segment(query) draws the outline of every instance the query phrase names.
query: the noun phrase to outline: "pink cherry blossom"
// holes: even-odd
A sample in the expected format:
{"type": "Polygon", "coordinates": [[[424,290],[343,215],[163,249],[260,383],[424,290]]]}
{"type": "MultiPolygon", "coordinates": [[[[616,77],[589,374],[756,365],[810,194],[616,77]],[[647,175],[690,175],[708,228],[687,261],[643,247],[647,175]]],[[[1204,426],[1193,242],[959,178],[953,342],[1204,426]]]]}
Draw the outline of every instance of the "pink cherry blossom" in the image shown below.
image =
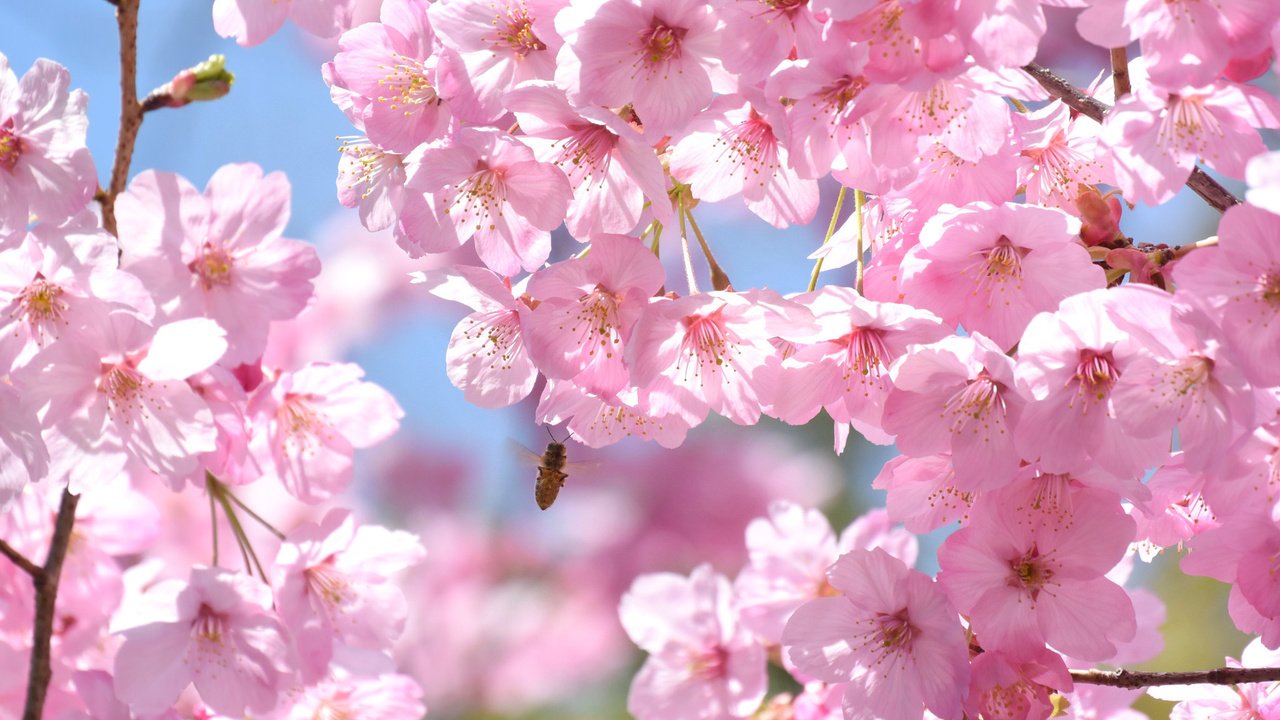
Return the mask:
{"type": "Polygon", "coordinates": [[[1074,684],[1061,656],[1047,649],[1042,649],[1027,660],[1015,661],[1001,652],[988,650],[973,658],[969,701],[975,707],[969,712],[972,717],[997,718],[1004,720],[1031,720],[1053,716],[1054,706],[1050,694],[1070,691],[1074,684]]]}
{"type": "Polygon", "coordinates": [[[44,478],[48,470],[50,460],[47,448],[41,437],[40,423],[34,409],[13,386],[0,384],[0,445],[3,449],[0,459],[0,513],[24,489],[29,481],[38,481],[44,478]]]}
{"type": "Polygon", "coordinates": [[[1200,249],[1184,258],[1173,271],[1180,288],[1205,300],[1221,320],[1223,336],[1231,358],[1249,380],[1263,386],[1280,384],[1280,366],[1274,362],[1274,349],[1280,346],[1280,252],[1271,240],[1280,216],[1248,205],[1230,208],[1219,223],[1219,246],[1200,249]]]}
{"type": "Polygon", "coordinates": [[[676,448],[683,444],[688,431],[693,424],[683,416],[668,398],[632,387],[612,396],[595,395],[566,380],[549,380],[535,412],[538,421],[550,425],[565,423],[567,431],[589,447],[598,448],[618,442],[627,437],[651,440],[666,448],[676,448]]]}
{"type": "Polygon", "coordinates": [[[566,227],[574,237],[584,242],[597,233],[630,233],[638,224],[644,204],[648,200],[655,218],[666,224],[672,216],[664,171],[654,151],[639,132],[614,112],[594,107],[571,108],[563,92],[551,83],[530,82],[508,94],[505,104],[515,115],[526,142],[541,161],[553,163],[566,174],[575,195],[567,208],[566,227]]]}
{"type": "Polygon", "coordinates": [[[323,37],[333,37],[350,25],[353,0],[214,0],[213,7],[214,28],[221,37],[234,37],[241,46],[251,46],[260,44],[279,30],[286,19],[291,19],[300,27],[308,32],[323,37]]]}
{"type": "Polygon", "coordinates": [[[458,266],[451,270],[420,276],[427,290],[437,297],[463,303],[475,310],[454,328],[445,355],[447,375],[454,386],[462,390],[467,401],[482,407],[505,407],[524,399],[532,392],[538,372],[527,350],[522,317],[530,309],[524,301],[516,298],[509,280],[501,279],[487,269],[469,266],[458,266]]]}
{"type": "Polygon", "coordinates": [[[787,150],[779,141],[782,114],[780,110],[730,95],[719,98],[686,127],[688,131],[676,144],[669,158],[670,172],[676,180],[691,185],[695,197],[712,203],[740,193],[751,211],[777,228],[806,223],[813,219],[818,207],[818,187],[816,181],[801,178],[790,166],[787,150]]]}
{"type": "Polygon", "coordinates": [[[288,711],[279,715],[282,720],[315,720],[319,718],[360,718],[364,720],[420,720],[428,710],[422,702],[422,689],[416,680],[404,675],[386,674],[373,678],[350,678],[328,680],[307,688],[302,697],[293,702],[288,711]]]}
{"type": "Polygon", "coordinates": [[[568,0],[450,0],[431,4],[427,11],[431,24],[442,44],[458,52],[477,100],[488,117],[497,118],[504,112],[506,94],[517,86],[528,81],[553,79],[555,72],[555,56],[562,43],[554,28],[554,19],[558,11],[568,4],[568,0]]]}
{"type": "Polygon", "coordinates": [[[887,462],[872,483],[873,488],[887,491],[886,508],[891,519],[902,523],[911,532],[923,534],[958,520],[966,518],[975,497],[975,492],[961,490],[956,487],[954,470],[949,455],[939,455],[917,458],[901,455],[887,462]]]}
{"type": "Polygon", "coordinates": [[[271,589],[254,578],[215,568],[193,567],[189,584],[147,622],[123,631],[124,641],[115,657],[114,672],[117,694],[138,713],[158,713],[172,706],[182,690],[192,683],[204,702],[218,712],[237,717],[247,712],[264,713],[272,709],[292,678],[293,657],[285,629],[271,611],[271,589]]]}
{"type": "Polygon", "coordinates": [[[866,60],[865,47],[858,45],[837,49],[825,44],[817,44],[815,56],[783,64],[766,82],[767,96],[792,98],[784,128],[790,163],[802,178],[819,178],[845,163],[841,149],[856,136],[867,134],[866,127],[858,121],[871,109],[870,104],[857,102],[858,97],[869,84],[862,71],[866,60]]]}
{"type": "Polygon", "coordinates": [[[1016,344],[1033,315],[1054,309],[1065,297],[1106,286],[1105,274],[1091,263],[1087,250],[1078,242],[1079,222],[1060,210],[1010,203],[994,206],[982,202],[958,208],[944,206],[921,230],[919,243],[903,260],[900,285],[907,302],[939,314],[949,324],[964,324],[966,331],[984,333],[1003,349],[1016,344]]]}
{"type": "Polygon", "coordinates": [[[157,473],[183,475],[195,469],[198,454],[214,449],[215,431],[208,406],[184,380],[206,369],[223,355],[227,346],[221,329],[209,319],[193,318],[153,328],[129,313],[115,312],[82,343],[57,342],[40,352],[14,378],[39,410],[54,463],[49,476],[57,482],[67,481],[72,492],[81,492],[120,472],[131,457],[157,473]]]}
{"type": "Polygon", "coordinates": [[[619,392],[629,385],[628,370],[624,362],[624,353],[636,322],[664,281],[665,273],[660,262],[645,245],[631,236],[601,235],[593,238],[590,255],[556,264],[535,274],[529,282],[529,292],[539,301],[523,322],[530,355],[542,372],[550,378],[569,379],[584,390],[606,396],[619,392]]]}
{"type": "Polygon", "coordinates": [[[960,37],[967,39],[966,46],[979,64],[994,70],[1009,67],[1020,67],[1034,60],[1041,40],[1048,27],[1040,1],[1012,3],[1001,0],[967,0],[958,4],[955,28],[960,37]]]}
{"type": "Polygon", "coordinates": [[[690,424],[698,424],[711,409],[739,424],[754,424],[761,414],[758,371],[774,351],[767,338],[782,333],[793,320],[802,318],[805,310],[776,297],[777,309],[765,302],[756,302],[750,295],[728,292],[711,292],[672,300],[665,298],[652,299],[635,327],[626,353],[634,384],[671,398],[674,407],[690,424]]]}
{"type": "Polygon", "coordinates": [[[1079,16],[1076,27],[1083,38],[1104,48],[1125,47],[1137,39],[1141,44],[1142,56],[1148,59],[1152,78],[1167,86],[1183,84],[1203,85],[1215,80],[1230,58],[1257,53],[1267,43],[1266,32],[1280,15],[1280,9],[1266,0],[1247,0],[1210,6],[1198,2],[1182,0],[1090,0],[1088,9],[1079,16]]]}
{"type": "Polygon", "coordinates": [[[1038,460],[1043,471],[1055,473],[1078,473],[1096,465],[1118,477],[1134,477],[1166,456],[1168,446],[1161,438],[1134,438],[1125,434],[1114,407],[1113,390],[1131,362],[1145,353],[1144,338],[1116,325],[1110,305],[1122,302],[1113,291],[1096,290],[1066,298],[1055,313],[1042,313],[1033,318],[1020,341],[1016,377],[1030,399],[1015,430],[1015,444],[1025,460],[1038,460]]]}
{"type": "Polygon", "coordinates": [[[969,661],[964,632],[955,611],[940,588],[930,578],[909,568],[881,549],[855,550],[840,557],[828,572],[829,583],[844,596],[815,599],[798,608],[786,625],[782,644],[792,663],[804,672],[827,682],[845,683],[844,707],[846,719],[869,720],[880,717],[922,718],[926,708],[940,718],[960,719],[969,683],[969,661]]]}
{"type": "Polygon", "coordinates": [[[1155,204],[1164,203],[1174,196],[1187,180],[1199,157],[1211,168],[1233,177],[1243,177],[1249,159],[1265,151],[1265,147],[1255,128],[1280,128],[1280,104],[1272,97],[1248,85],[1214,83],[1198,87],[1175,85],[1169,91],[1143,86],[1120,100],[1104,119],[1101,139],[1113,157],[1117,184],[1129,200],[1155,204]]]}
{"type": "Polygon", "coordinates": [[[556,80],[575,105],[617,107],[632,104],[647,135],[656,143],[662,136],[674,134],[712,101],[713,92],[733,92],[733,81],[720,64],[720,25],[711,4],[689,0],[576,0],[556,15],[555,24],[565,43],[557,58],[556,80]]]}
{"type": "Polygon", "coordinates": [[[364,138],[345,140],[342,144],[336,183],[338,200],[344,207],[358,208],[361,224],[372,233],[394,225],[398,213],[404,206],[405,185],[407,178],[403,156],[383,149],[364,138]]]}
{"type": "Polygon", "coordinates": [[[987,338],[976,332],[970,337],[948,337],[934,344],[919,347],[895,363],[891,375],[894,388],[886,400],[883,422],[886,431],[896,436],[900,451],[918,458],[949,451],[958,489],[991,491],[1013,480],[1021,461],[1014,447],[1013,432],[1025,402],[1018,392],[1014,378],[1014,362],[987,338]]]}
{"type": "Polygon", "coordinates": [[[1134,521],[1122,511],[1117,495],[1104,491],[1078,488],[1069,492],[1070,515],[1056,514],[1052,507],[1034,505],[1025,490],[1013,487],[980,498],[973,510],[968,525],[949,537],[939,550],[940,583],[959,610],[970,618],[972,630],[983,648],[999,650],[1018,660],[1034,658],[1046,642],[1061,651],[1088,661],[1105,660],[1116,654],[1117,644],[1132,638],[1137,628],[1131,600],[1120,587],[1103,576],[1120,560],[1134,536],[1134,521]]]}
{"type": "Polygon", "coordinates": [[[1097,124],[1080,116],[1072,117],[1072,113],[1065,104],[1053,103],[1039,110],[1013,116],[1022,140],[1021,154],[1024,159],[1019,172],[1019,185],[1025,188],[1028,203],[1052,207],[1075,213],[1080,185],[1116,184],[1110,158],[1099,149],[1097,124]]]}
{"type": "MultiPolygon", "coordinates": [[[[867,9],[844,22],[839,22],[828,32],[841,39],[847,39],[868,46],[867,77],[874,82],[888,84],[897,83],[912,84],[933,73],[947,73],[964,59],[965,49],[955,36],[944,34],[954,26],[956,4],[947,1],[905,2],[898,0],[878,0],[872,3],[854,3],[867,9]]],[[[846,11],[840,10],[836,14],[843,15],[846,11]]]]}
{"type": "Polygon", "coordinates": [[[179,175],[149,171],[137,176],[117,201],[124,269],[140,278],[154,294],[163,319],[210,317],[227,331],[230,347],[223,363],[229,366],[256,361],[262,354],[271,322],[293,318],[302,310],[313,292],[313,279],[321,269],[314,249],[305,243],[280,237],[289,218],[289,184],[282,172],[264,176],[260,167],[252,164],[223,165],[211,178],[202,194],[179,175]]]}
{"type": "Polygon", "coordinates": [[[317,503],[344,489],[351,479],[353,449],[369,447],[385,439],[398,429],[403,412],[392,396],[379,386],[361,380],[364,372],[354,364],[312,363],[296,371],[287,372],[266,381],[256,388],[247,409],[254,430],[250,448],[263,469],[274,474],[291,494],[303,502],[317,503]]]}
{"type": "Polygon", "coordinates": [[[443,137],[449,129],[450,108],[441,96],[439,58],[435,51],[435,39],[427,15],[427,3],[422,0],[388,0],[381,8],[381,22],[364,24],[342,34],[330,79],[334,86],[354,94],[352,102],[344,109],[380,148],[407,155],[416,145],[443,137]]]}
{"type": "MultiPolygon", "coordinates": [[[[0,172],[0,230],[19,231],[26,227],[31,214],[44,221],[56,223],[82,210],[90,200],[96,185],[96,169],[86,146],[87,124],[86,108],[88,97],[82,90],[69,91],[70,75],[60,64],[41,58],[19,80],[9,65],[8,58],[0,52],[0,172]]],[[[8,245],[0,234],[0,248],[8,245]]]]}
{"type": "Polygon", "coordinates": [[[732,594],[729,581],[702,564],[688,578],[667,573],[640,576],[621,600],[619,613],[623,627],[634,643],[651,654],[633,681],[628,699],[628,710],[640,720],[679,717],[747,717],[758,707],[766,692],[765,651],[737,621],[731,607],[732,594]]]}
{"type": "Polygon", "coordinates": [[[389,650],[402,633],[408,609],[402,590],[388,580],[391,575],[420,561],[425,552],[414,535],[371,525],[357,526],[349,511],[334,509],[318,524],[308,523],[297,528],[286,537],[275,560],[276,608],[301,651],[299,668],[303,681],[310,683],[325,675],[337,641],[369,650],[389,650]]]}
{"type": "Polygon", "coordinates": [[[824,23],[806,0],[788,0],[762,4],[755,0],[722,0],[717,8],[724,25],[721,54],[727,71],[739,74],[746,81],[767,77],[794,49],[804,53],[822,45],[821,39],[824,23]]]}
{"type": "Polygon", "coordinates": [[[746,544],[751,563],[735,579],[735,594],[742,624],[770,644],[780,644],[785,623],[794,610],[809,599],[835,594],[825,577],[827,569],[843,551],[880,547],[909,565],[914,564],[917,548],[915,537],[899,528],[891,528],[885,511],[877,510],[860,517],[837,539],[825,517],[816,510],[806,510],[794,504],[782,501],[771,504],[768,517],[753,520],[746,530],[746,544]]]}
{"type": "Polygon", "coordinates": [[[442,222],[452,226],[456,234],[455,245],[472,238],[477,253],[486,266],[502,275],[511,276],[522,270],[531,271],[541,266],[550,252],[550,231],[563,222],[572,191],[563,173],[552,164],[537,161],[529,148],[510,135],[492,130],[465,128],[458,132],[450,146],[428,148],[421,154],[421,167],[409,181],[409,187],[435,194],[442,222]]]}

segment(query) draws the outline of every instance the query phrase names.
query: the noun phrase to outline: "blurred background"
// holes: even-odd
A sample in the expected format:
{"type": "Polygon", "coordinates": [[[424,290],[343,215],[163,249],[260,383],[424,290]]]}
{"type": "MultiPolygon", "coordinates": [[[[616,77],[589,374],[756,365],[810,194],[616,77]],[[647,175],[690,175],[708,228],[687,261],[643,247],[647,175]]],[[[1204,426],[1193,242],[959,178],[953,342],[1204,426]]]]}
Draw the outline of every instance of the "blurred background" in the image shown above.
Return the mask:
{"type": "MultiPolygon", "coordinates": [[[[287,173],[293,187],[293,211],[287,235],[316,243],[324,261],[316,302],[298,321],[274,329],[280,357],[356,361],[406,408],[403,430],[392,441],[357,456],[357,476],[348,500],[364,517],[418,533],[429,555],[405,580],[412,616],[400,651],[404,670],[422,683],[432,718],[623,718],[629,678],[642,661],[616,622],[617,600],[639,572],[686,572],[702,561],[733,577],[744,562],[743,529],[777,499],[824,508],[837,530],[883,499],[868,486],[893,451],[853,440],[842,458],[832,453],[832,428],[825,416],[800,429],[769,422],[748,429],[714,421],[695,429],[677,451],[630,441],[597,452],[569,443],[570,459],[591,465],[572,474],[555,508],[541,513],[532,501],[535,468],[518,463],[513,441],[540,453],[549,437],[533,420],[534,399],[499,412],[470,407],[444,376],[444,351],[450,332],[468,309],[432,298],[408,283],[408,272],[432,268],[432,262],[409,261],[387,235],[370,234],[334,199],[339,140],[354,131],[330,100],[318,66],[332,57],[335,45],[297,32],[291,25],[259,47],[244,49],[213,33],[209,2],[144,1],[139,38],[139,95],[215,53],[224,53],[237,80],[230,95],[218,101],[150,113],[143,124],[132,169],[176,171],[200,188],[222,163],[250,161],[287,173]]],[[[117,43],[113,8],[103,0],[47,0],[0,5],[0,48],[19,77],[38,56],[67,65],[74,85],[90,94],[89,144],[104,180],[112,160],[119,106],[117,43]]],[[[737,288],[766,285],[786,294],[804,289],[837,189],[829,186],[814,224],[780,234],[746,212],[737,200],[699,207],[696,215],[737,288]]],[[[1227,622],[1224,587],[1212,581],[1181,576],[1168,553],[1137,573],[1168,605],[1165,651],[1149,669],[1188,669],[1221,666],[1224,655],[1237,656],[1246,641],[1227,622]]],[[[1215,234],[1216,215],[1188,191],[1156,212],[1140,207],[1126,214],[1125,231],[1139,241],[1178,244],[1215,234]]],[[[1076,40],[1072,12],[1049,8],[1050,26],[1039,61],[1085,85],[1107,66],[1107,53],[1076,40]]],[[[174,511],[174,538],[208,523],[196,510],[186,525],[174,511]]],[[[923,538],[921,569],[932,573],[938,537],[923,538]]],[[[852,284],[852,267],[824,274],[824,282],[852,284]]],[[[1165,716],[1168,705],[1146,700],[1141,707],[1153,717],[1165,716]]],[[[573,251],[574,241],[557,235],[557,258],[573,251]]],[[[378,0],[362,3],[361,18],[375,19],[378,0]]]]}

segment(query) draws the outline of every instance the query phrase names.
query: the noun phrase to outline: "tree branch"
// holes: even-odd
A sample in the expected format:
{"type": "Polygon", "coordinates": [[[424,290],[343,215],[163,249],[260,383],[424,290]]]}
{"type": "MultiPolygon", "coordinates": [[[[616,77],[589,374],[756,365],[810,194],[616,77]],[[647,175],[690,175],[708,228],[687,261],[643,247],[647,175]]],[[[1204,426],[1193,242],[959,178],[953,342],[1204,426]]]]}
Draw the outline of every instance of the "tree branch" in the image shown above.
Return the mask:
{"type": "Polygon", "coordinates": [[[42,720],[45,700],[52,675],[51,658],[51,646],[58,588],[62,568],[70,543],[79,496],[64,490],[55,524],[54,532],[44,566],[37,575],[33,575],[36,597],[33,637],[26,701],[22,720],[42,720]]]}
{"type": "Polygon", "coordinates": [[[42,569],[24,556],[2,539],[0,539],[0,554],[8,558],[11,562],[30,576],[34,578],[42,572],[42,569]]]}
{"type": "MultiPolygon", "coordinates": [[[[1110,107],[1076,88],[1065,79],[1048,69],[1033,63],[1021,68],[1038,81],[1050,94],[1078,112],[1100,123],[1110,107]]],[[[1224,187],[1198,167],[1194,167],[1186,184],[1210,205],[1220,212],[1225,212],[1228,208],[1241,202],[1224,187]]]]}
{"type": "Polygon", "coordinates": [[[1155,686],[1203,684],[1228,685],[1236,684],[1280,681],[1280,668],[1242,668],[1224,667],[1210,670],[1178,672],[1137,672],[1120,669],[1113,671],[1087,670],[1072,670],[1071,675],[1074,682],[1130,689],[1155,686]]]}
{"type": "Polygon", "coordinates": [[[137,97],[136,81],[138,12],[140,0],[118,0],[116,12],[120,41],[121,85],[121,115],[114,161],[108,187],[97,198],[102,207],[104,229],[117,236],[117,229],[114,204],[116,197],[125,189],[137,135],[143,120],[143,108],[137,97]]]}

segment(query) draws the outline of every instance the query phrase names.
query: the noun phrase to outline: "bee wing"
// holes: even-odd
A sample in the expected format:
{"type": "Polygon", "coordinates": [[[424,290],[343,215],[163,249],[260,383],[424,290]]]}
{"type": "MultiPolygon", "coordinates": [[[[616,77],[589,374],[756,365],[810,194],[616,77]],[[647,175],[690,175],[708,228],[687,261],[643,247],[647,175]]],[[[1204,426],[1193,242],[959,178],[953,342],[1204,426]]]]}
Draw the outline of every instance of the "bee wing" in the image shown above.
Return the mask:
{"type": "Polygon", "coordinates": [[[542,455],[533,451],[514,440],[509,438],[507,442],[509,450],[515,459],[522,464],[534,467],[540,467],[542,464],[542,455]]]}

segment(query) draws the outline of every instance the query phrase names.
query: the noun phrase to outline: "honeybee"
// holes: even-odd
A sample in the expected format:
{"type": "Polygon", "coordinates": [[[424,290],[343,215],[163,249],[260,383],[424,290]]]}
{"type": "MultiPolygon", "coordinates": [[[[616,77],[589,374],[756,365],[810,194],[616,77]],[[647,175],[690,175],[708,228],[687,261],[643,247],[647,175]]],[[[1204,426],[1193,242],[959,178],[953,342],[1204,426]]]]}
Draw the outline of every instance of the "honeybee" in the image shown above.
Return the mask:
{"type": "Polygon", "coordinates": [[[534,494],[536,502],[540,509],[546,510],[555,502],[568,476],[565,470],[568,465],[566,444],[562,441],[557,440],[548,427],[547,431],[552,440],[547,445],[545,452],[540,455],[520,445],[513,443],[524,460],[537,468],[537,475],[534,494]]]}

